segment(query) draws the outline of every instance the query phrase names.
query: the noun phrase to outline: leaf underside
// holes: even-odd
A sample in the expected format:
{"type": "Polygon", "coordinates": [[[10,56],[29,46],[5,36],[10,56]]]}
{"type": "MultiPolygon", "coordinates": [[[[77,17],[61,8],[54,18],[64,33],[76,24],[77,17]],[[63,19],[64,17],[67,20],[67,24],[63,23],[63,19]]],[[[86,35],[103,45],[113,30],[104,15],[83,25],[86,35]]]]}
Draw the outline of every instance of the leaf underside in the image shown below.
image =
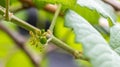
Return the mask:
{"type": "Polygon", "coordinates": [[[116,17],[112,8],[110,5],[106,4],[100,0],[78,0],[77,3],[78,4],[82,7],[86,7],[92,10],[95,10],[99,13],[106,18],[110,18],[110,19],[114,25],[115,21],[116,23],[116,17]]]}
{"type": "Polygon", "coordinates": [[[120,56],[120,24],[118,23],[116,24],[112,27],[111,26],[110,33],[110,45],[120,56]]]}
{"type": "Polygon", "coordinates": [[[93,67],[120,67],[119,61],[120,63],[120,58],[118,54],[112,50],[101,35],[102,34],[98,34],[100,33],[94,29],[96,28],[94,28],[83,18],[73,11],[69,10],[66,14],[65,19],[65,26],[70,27],[68,28],[73,28],[74,32],[76,36],[76,42],[82,43],[83,47],[84,55],[89,58],[91,62],[93,65],[93,67]]]}

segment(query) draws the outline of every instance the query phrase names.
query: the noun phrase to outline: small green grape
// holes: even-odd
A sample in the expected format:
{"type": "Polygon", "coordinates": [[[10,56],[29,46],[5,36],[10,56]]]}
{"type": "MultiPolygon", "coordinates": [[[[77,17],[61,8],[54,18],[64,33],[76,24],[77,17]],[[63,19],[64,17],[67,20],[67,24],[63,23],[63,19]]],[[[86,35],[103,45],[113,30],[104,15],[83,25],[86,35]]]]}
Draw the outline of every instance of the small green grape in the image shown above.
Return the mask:
{"type": "Polygon", "coordinates": [[[47,40],[47,38],[45,37],[41,37],[40,40],[41,45],[42,44],[46,44],[47,40]]]}

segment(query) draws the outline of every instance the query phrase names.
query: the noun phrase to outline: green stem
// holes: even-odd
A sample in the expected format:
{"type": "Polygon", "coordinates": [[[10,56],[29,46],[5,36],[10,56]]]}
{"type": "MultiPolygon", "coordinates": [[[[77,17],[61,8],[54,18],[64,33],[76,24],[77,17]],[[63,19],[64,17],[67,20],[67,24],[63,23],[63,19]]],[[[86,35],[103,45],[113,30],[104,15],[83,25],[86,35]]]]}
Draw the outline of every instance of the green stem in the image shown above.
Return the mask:
{"type": "Polygon", "coordinates": [[[54,27],[58,16],[60,12],[62,6],[63,5],[59,4],[54,16],[54,17],[51,23],[50,30],[52,33],[54,28],[54,27]]]}
{"type": "Polygon", "coordinates": [[[10,5],[10,0],[6,0],[6,9],[5,18],[8,22],[9,20],[9,5],[10,7],[9,3],[10,5]]]}
{"type": "Polygon", "coordinates": [[[88,59],[84,58],[80,52],[75,50],[63,42],[57,38],[53,36],[52,40],[50,41],[53,43],[57,46],[68,52],[74,56],[76,57],[74,58],[86,60],[88,61],[88,59]]]}
{"type": "MultiPolygon", "coordinates": [[[[53,36],[51,40],[51,42],[52,42],[57,46],[61,48],[75,56],[75,57],[81,59],[86,60],[88,60],[84,58],[81,54],[81,53],[75,50],[60,40],[53,36]]],[[[39,31],[41,31],[39,29],[33,26],[18,18],[13,15],[11,17],[12,21],[15,21],[12,23],[14,23],[27,30],[35,32],[36,30],[39,31]]],[[[2,12],[2,14],[5,14],[5,9],[4,8],[0,6],[0,12],[2,12]]],[[[58,11],[58,13],[59,13],[59,12],[58,11]]],[[[54,26],[53,25],[53,27],[54,27],[54,26]]]]}
{"type": "MultiPolygon", "coordinates": [[[[39,31],[41,31],[39,29],[33,26],[22,20],[18,18],[13,15],[11,16],[11,20],[14,21],[12,22],[23,28],[29,31],[31,31],[35,32],[36,30],[39,31]]],[[[0,12],[3,14],[5,14],[5,10],[7,10],[1,6],[0,7],[0,12]]],[[[12,14],[12,13],[9,12],[9,14],[12,14]]]]}
{"type": "Polygon", "coordinates": [[[33,26],[22,20],[14,16],[11,17],[13,22],[14,23],[25,29],[29,31],[35,32],[36,30],[39,31],[41,30],[33,26]]]}

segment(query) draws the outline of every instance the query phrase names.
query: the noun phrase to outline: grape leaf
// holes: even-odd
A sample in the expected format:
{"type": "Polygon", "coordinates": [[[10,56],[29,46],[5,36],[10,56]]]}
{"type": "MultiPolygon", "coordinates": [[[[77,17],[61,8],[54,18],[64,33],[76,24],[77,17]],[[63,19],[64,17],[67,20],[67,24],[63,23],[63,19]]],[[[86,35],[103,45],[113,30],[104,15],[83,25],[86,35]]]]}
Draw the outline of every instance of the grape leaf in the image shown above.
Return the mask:
{"type": "Polygon", "coordinates": [[[120,38],[119,40],[120,36],[120,24],[119,23],[115,24],[112,28],[111,26],[110,33],[110,45],[120,56],[120,38]]]}
{"type": "Polygon", "coordinates": [[[84,55],[89,58],[93,66],[94,67],[120,67],[119,61],[120,63],[120,58],[118,54],[111,49],[105,40],[98,31],[83,18],[73,11],[69,10],[70,11],[67,11],[65,18],[65,26],[70,27],[68,28],[73,28],[74,32],[76,36],[76,40],[75,41],[79,43],[82,43],[83,47],[84,55]]]}
{"type": "MultiPolygon", "coordinates": [[[[90,18],[89,15],[92,15],[87,13],[92,13],[93,17],[95,15],[97,16],[97,20],[99,16],[97,14],[96,11],[106,18],[108,18],[112,21],[113,25],[116,21],[116,17],[112,8],[110,5],[106,4],[100,0],[37,0],[33,0],[34,3],[38,5],[40,5],[40,3],[45,3],[43,2],[49,3],[53,3],[53,4],[57,3],[61,3],[65,8],[69,8],[75,11],[91,22],[91,20],[93,24],[93,22],[97,22],[90,19],[88,18],[90,18]],[[95,11],[88,11],[83,13],[83,11],[81,14],[81,11],[87,10],[86,9],[87,8],[89,8],[91,10],[97,10],[95,11]],[[82,10],[79,12],[80,8],[82,10]],[[85,15],[86,12],[88,15],[85,15]],[[96,14],[93,15],[93,13],[96,13],[96,14]],[[85,8],[85,9],[83,9],[81,8],[85,8]],[[77,3],[75,2],[77,1],[77,3]]],[[[95,18],[91,18],[93,19],[95,18]]]]}
{"type": "Polygon", "coordinates": [[[57,3],[61,3],[64,7],[65,8],[69,8],[75,11],[81,15],[89,21],[93,23],[97,23],[95,22],[98,21],[93,18],[96,18],[94,17],[91,19],[87,18],[90,17],[88,15],[84,15],[89,13],[92,14],[91,16],[95,16],[96,14],[97,19],[99,18],[98,14],[96,12],[100,13],[100,14],[106,18],[108,18],[112,21],[113,25],[116,21],[116,17],[112,8],[110,5],[106,4],[100,0],[34,0],[33,1],[35,4],[41,6],[39,5],[45,2],[48,3],[53,3],[53,4],[57,3]],[[89,8],[91,10],[96,10],[94,11],[90,11],[87,9],[85,8],[89,8]],[[85,10],[87,10],[87,11],[83,13],[84,12],[81,12],[85,10]],[[93,19],[95,20],[96,21],[91,20],[93,19]],[[77,1],[77,3],[75,2],[77,1]]]}
{"type": "Polygon", "coordinates": [[[78,0],[77,3],[78,4],[82,7],[86,7],[92,10],[95,10],[99,13],[106,18],[110,18],[113,23],[115,23],[116,19],[116,17],[112,8],[107,4],[106,4],[100,0],[78,0]]]}
{"type": "Polygon", "coordinates": [[[91,10],[85,7],[81,7],[78,5],[76,6],[74,6],[76,7],[72,9],[79,14],[87,20],[92,24],[96,24],[94,25],[98,24],[98,21],[100,17],[100,14],[97,12],[93,10],[91,10]]]}

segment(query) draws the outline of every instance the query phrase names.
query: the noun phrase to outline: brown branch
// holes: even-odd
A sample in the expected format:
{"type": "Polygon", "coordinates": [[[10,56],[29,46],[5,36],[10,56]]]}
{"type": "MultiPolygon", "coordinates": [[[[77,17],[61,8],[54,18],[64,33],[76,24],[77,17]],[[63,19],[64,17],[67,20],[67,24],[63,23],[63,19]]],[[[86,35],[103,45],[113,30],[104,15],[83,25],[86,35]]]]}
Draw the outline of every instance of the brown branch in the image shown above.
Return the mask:
{"type": "Polygon", "coordinates": [[[57,6],[56,5],[48,4],[44,7],[44,9],[53,13],[55,13],[55,12],[57,8],[57,6]]]}
{"type": "Polygon", "coordinates": [[[39,63],[36,62],[33,57],[25,47],[24,44],[26,41],[26,39],[24,37],[17,33],[13,32],[7,28],[1,23],[0,24],[0,29],[8,34],[13,40],[16,44],[16,46],[17,46],[22,50],[23,50],[28,57],[35,66],[35,67],[39,67],[39,63]]]}
{"type": "Polygon", "coordinates": [[[102,0],[105,2],[111,5],[116,11],[120,11],[120,2],[116,0],[102,0]]]}
{"type": "MultiPolygon", "coordinates": [[[[55,13],[58,7],[56,6],[58,5],[47,4],[44,8],[44,10],[48,11],[52,13],[55,13]]],[[[61,12],[58,14],[61,16],[63,16],[63,13],[61,12]]]]}

